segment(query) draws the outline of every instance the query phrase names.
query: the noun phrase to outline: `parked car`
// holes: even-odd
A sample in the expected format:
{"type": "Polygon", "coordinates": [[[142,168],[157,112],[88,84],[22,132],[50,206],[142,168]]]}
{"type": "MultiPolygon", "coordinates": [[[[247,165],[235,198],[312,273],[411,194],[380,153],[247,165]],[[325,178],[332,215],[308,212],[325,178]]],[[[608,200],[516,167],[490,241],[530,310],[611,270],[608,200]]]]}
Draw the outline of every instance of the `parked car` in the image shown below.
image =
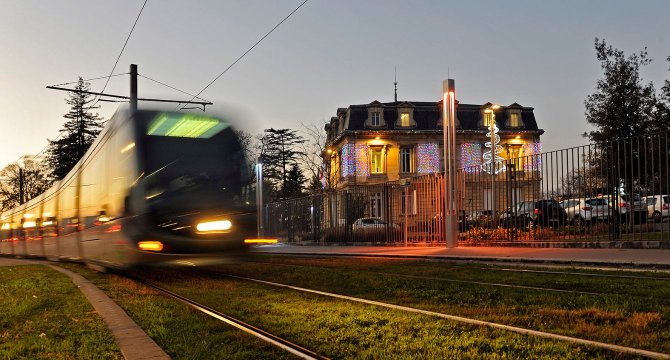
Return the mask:
{"type": "Polygon", "coordinates": [[[391,224],[379,218],[369,217],[357,219],[352,225],[352,229],[354,232],[359,231],[369,231],[391,229],[396,230],[400,230],[400,226],[397,224],[391,224]]]}
{"type": "Polygon", "coordinates": [[[669,212],[670,202],[670,195],[655,195],[651,196],[648,196],[643,199],[647,206],[647,217],[652,218],[654,222],[662,222],[663,218],[667,218],[670,214],[669,212]]]}
{"type": "Polygon", "coordinates": [[[642,200],[639,194],[634,194],[632,195],[622,195],[616,196],[614,200],[611,195],[608,195],[601,197],[607,201],[610,208],[616,216],[618,214],[620,222],[628,222],[632,215],[634,223],[643,223],[647,221],[647,209],[646,202],[642,200]]]}
{"type": "Polygon", "coordinates": [[[606,200],[602,198],[573,198],[575,199],[570,199],[560,202],[560,206],[565,210],[568,220],[574,224],[581,225],[598,220],[605,220],[609,217],[610,211],[609,206],[606,200]]]}
{"type": "Polygon", "coordinates": [[[545,199],[547,200],[524,201],[519,203],[512,209],[502,217],[502,223],[504,227],[511,228],[530,228],[538,226],[545,227],[550,227],[555,228],[567,224],[567,213],[556,200],[545,199]]]}

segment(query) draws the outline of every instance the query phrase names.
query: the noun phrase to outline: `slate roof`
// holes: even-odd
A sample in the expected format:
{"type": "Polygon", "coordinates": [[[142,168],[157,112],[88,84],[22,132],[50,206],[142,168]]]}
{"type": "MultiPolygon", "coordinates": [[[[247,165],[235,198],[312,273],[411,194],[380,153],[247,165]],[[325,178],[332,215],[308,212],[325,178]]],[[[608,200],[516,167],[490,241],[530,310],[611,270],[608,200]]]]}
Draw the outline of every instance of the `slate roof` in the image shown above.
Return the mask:
{"type": "MultiPolygon", "coordinates": [[[[392,130],[395,129],[395,123],[398,116],[398,106],[404,106],[408,103],[413,105],[413,117],[417,125],[415,130],[441,130],[441,126],[438,126],[441,111],[441,102],[393,102],[385,103],[381,103],[384,107],[384,112],[383,116],[386,123],[386,129],[392,130]]],[[[524,126],[521,130],[530,131],[543,131],[538,126],[533,111],[533,107],[524,107],[516,103],[509,106],[502,106],[495,111],[495,115],[496,122],[500,130],[518,131],[518,128],[507,129],[505,125],[507,120],[507,108],[516,108],[521,110],[521,116],[524,126]]],[[[483,130],[478,126],[481,116],[481,110],[484,105],[464,104],[457,104],[457,118],[461,124],[458,130],[483,130]]],[[[368,106],[371,104],[363,104],[361,105],[349,105],[350,114],[348,127],[344,130],[365,130],[365,122],[368,116],[368,106]]],[[[338,108],[338,113],[346,109],[342,108],[338,108]]]]}

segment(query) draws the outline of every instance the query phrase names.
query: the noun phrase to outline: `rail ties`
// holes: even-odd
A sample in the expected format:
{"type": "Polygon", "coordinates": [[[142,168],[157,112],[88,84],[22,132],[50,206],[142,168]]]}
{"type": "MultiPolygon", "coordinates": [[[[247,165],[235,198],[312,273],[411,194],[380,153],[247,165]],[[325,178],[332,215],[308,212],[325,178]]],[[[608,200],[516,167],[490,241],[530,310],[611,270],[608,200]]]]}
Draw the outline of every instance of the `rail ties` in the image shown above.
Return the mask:
{"type": "Polygon", "coordinates": [[[328,360],[328,358],[310,350],[293,343],[287,340],[230,316],[192,300],[157,285],[149,281],[133,276],[127,276],[135,281],[152,288],[167,296],[180,301],[194,309],[213,317],[243,331],[293,354],[303,359],[316,360],[328,360]]]}

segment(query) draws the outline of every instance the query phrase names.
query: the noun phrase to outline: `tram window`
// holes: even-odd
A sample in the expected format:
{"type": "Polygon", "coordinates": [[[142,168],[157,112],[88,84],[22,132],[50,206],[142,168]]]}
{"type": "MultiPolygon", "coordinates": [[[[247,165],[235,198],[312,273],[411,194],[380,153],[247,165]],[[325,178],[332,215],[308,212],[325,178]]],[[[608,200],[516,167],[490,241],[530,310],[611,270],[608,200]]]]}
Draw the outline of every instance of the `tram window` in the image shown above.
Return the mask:
{"type": "Polygon", "coordinates": [[[76,182],[72,181],[66,185],[58,197],[60,205],[59,210],[59,231],[60,235],[68,235],[78,230],[78,223],[76,203],[76,190],[75,186],[76,182]]]}

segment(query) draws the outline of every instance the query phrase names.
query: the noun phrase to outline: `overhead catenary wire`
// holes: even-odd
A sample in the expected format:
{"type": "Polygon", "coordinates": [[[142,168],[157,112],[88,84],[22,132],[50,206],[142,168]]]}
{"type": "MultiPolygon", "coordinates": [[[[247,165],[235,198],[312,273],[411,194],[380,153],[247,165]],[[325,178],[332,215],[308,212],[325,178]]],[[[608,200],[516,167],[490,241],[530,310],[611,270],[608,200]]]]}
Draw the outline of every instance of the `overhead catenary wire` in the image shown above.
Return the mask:
{"type": "Polygon", "coordinates": [[[156,80],[141,74],[138,74],[138,76],[167,87],[174,90],[190,96],[193,96],[193,99],[199,99],[205,101],[209,101],[205,99],[200,97],[199,97],[187,92],[172,86],[156,80]]]}
{"type": "MultiPolygon", "coordinates": [[[[112,75],[108,75],[87,79],[81,79],[86,82],[98,80],[107,78],[120,76],[130,74],[127,72],[125,73],[120,73],[112,75]]],[[[78,83],[79,80],[75,80],[77,81],[72,81],[70,82],[52,85],[50,86],[60,86],[69,85],[73,84],[78,83]]]]}
{"type": "MultiPolygon", "coordinates": [[[[111,77],[124,75],[129,73],[117,74],[115,75],[113,74],[132,34],[145,7],[148,1],[149,0],[145,0],[140,10],[130,31],[119,54],[109,75],[106,76],[107,79],[101,93],[103,93],[107,86],[111,77]]],[[[39,152],[34,156],[38,156],[48,149],[52,142],[50,142],[39,152]]],[[[94,107],[100,100],[100,95],[95,100],[92,105],[87,108],[86,111],[94,107]]],[[[72,82],[56,85],[54,86],[67,85],[78,82],[78,79],[76,82],[72,82]]],[[[53,141],[57,140],[63,133],[59,131],[59,134],[53,141]]],[[[106,77],[100,77],[87,80],[86,81],[92,80],[96,80],[101,79],[106,77]]]]}
{"type": "MultiPolygon", "coordinates": [[[[130,38],[135,28],[144,9],[148,1],[149,0],[145,0],[129,33],[119,54],[109,75],[101,92],[103,94],[115,69],[121,57],[130,38]]],[[[100,99],[99,95],[91,106],[89,106],[87,110],[90,109],[98,103],[100,99]]]]}
{"type": "MultiPolygon", "coordinates": [[[[217,76],[193,97],[190,101],[192,101],[206,90],[223,75],[229,70],[250,52],[275,30],[281,25],[295,13],[304,5],[310,0],[304,0],[301,4],[292,11],[276,25],[247,50],[230,65],[217,76]]],[[[178,105],[177,108],[181,108],[178,105]]]]}

